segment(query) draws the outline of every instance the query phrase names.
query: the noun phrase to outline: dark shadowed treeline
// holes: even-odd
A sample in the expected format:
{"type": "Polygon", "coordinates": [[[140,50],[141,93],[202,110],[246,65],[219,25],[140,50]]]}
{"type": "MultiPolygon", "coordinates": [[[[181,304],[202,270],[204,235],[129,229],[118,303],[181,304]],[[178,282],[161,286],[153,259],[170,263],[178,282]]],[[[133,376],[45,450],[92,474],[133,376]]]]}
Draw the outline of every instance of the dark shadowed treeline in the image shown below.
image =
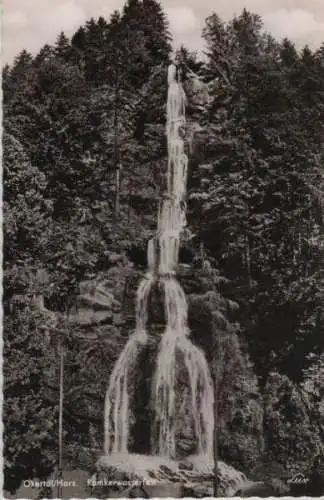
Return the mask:
{"type": "MultiPolygon", "coordinates": [[[[164,189],[166,166],[165,121],[168,64],[172,48],[166,17],[156,0],[128,0],[122,12],[87,22],[69,39],[61,32],[54,46],[45,45],[35,57],[24,51],[3,72],[4,110],[3,150],[4,194],[4,421],[5,487],[13,493],[24,478],[47,477],[57,464],[58,372],[57,340],[62,337],[66,346],[64,424],[65,461],[75,467],[89,466],[88,450],[101,453],[104,395],[113,363],[134,324],[134,292],[146,265],[146,243],[155,230],[159,197],[164,189]],[[104,282],[106,294],[96,301],[88,292],[104,282]]],[[[246,11],[226,24],[215,14],[207,18],[203,34],[208,49],[204,62],[184,48],[178,54],[188,98],[188,148],[190,159],[188,207],[188,229],[180,258],[191,267],[183,279],[191,310],[189,314],[194,338],[207,350],[212,341],[217,353],[208,353],[210,364],[216,364],[223,384],[220,388],[220,454],[222,459],[251,472],[257,458],[284,471],[301,471],[323,447],[323,353],[324,349],[323,280],[324,48],[298,51],[289,40],[277,41],[262,31],[262,19],[246,11]],[[246,448],[246,435],[252,438],[246,448]]]]}

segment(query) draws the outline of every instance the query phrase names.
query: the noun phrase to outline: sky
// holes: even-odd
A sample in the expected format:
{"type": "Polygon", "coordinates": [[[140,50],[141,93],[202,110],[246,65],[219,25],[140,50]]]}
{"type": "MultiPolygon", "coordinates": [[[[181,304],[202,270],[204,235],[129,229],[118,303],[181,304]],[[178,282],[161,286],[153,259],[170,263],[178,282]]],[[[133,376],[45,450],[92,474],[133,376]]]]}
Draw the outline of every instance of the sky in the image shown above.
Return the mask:
{"type": "MultiPolygon", "coordinates": [[[[215,11],[222,19],[227,20],[235,14],[239,14],[244,7],[253,12],[260,14],[263,18],[265,29],[273,34],[276,38],[280,39],[286,36],[295,42],[299,48],[306,44],[316,49],[324,40],[324,0],[161,0],[160,2],[168,17],[175,47],[182,43],[191,49],[200,50],[203,46],[201,34],[205,18],[215,11]]],[[[124,0],[3,0],[2,31],[2,63],[11,63],[14,57],[24,48],[35,55],[44,43],[53,43],[60,31],[64,31],[68,36],[72,35],[77,28],[92,17],[96,18],[102,15],[108,18],[113,11],[122,7],[124,0]]]]}

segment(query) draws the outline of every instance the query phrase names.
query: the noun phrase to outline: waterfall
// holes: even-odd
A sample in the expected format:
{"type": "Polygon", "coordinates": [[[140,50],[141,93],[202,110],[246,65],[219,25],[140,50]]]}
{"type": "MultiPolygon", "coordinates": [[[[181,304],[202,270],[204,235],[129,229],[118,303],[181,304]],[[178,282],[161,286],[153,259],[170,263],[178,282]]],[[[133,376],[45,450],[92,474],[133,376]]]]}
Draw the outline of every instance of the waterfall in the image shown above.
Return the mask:
{"type": "Polygon", "coordinates": [[[213,387],[208,365],[203,352],[190,341],[187,318],[188,308],[185,293],[175,277],[179,259],[180,237],[186,225],[186,194],[188,159],[184,151],[185,95],[181,82],[177,80],[177,70],[175,64],[170,64],[168,71],[168,90],[166,131],[168,151],[167,190],[159,206],[157,235],[149,241],[147,249],[148,272],[138,289],[137,295],[136,328],[134,334],[130,337],[113,370],[109,383],[105,405],[105,454],[128,452],[129,424],[129,385],[130,369],[136,362],[141,347],[147,343],[148,299],[152,285],[158,279],[164,288],[166,326],[160,342],[154,376],[152,382],[152,405],[155,415],[153,424],[152,451],[156,455],[171,458],[176,458],[176,400],[181,398],[182,394],[176,394],[177,386],[177,376],[179,371],[178,360],[182,358],[182,364],[187,374],[192,416],[192,424],[197,445],[197,453],[211,459],[213,447],[213,387]]]}
{"type": "Polygon", "coordinates": [[[137,292],[136,309],[136,328],[135,332],[129,339],[124,348],[113,369],[110,379],[105,401],[104,429],[105,433],[105,454],[108,455],[113,452],[128,452],[129,423],[129,371],[132,363],[136,362],[141,346],[146,345],[147,341],[146,322],[147,322],[148,300],[150,290],[154,279],[152,274],[148,274],[140,285],[137,292]]]}

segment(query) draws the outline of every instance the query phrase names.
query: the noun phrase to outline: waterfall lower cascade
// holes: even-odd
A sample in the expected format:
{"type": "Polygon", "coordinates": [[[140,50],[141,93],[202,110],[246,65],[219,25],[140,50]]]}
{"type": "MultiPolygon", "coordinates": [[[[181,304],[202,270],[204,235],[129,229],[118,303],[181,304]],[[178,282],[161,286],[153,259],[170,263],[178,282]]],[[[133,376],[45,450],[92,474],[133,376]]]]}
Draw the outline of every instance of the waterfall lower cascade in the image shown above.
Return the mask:
{"type": "Polygon", "coordinates": [[[166,321],[166,326],[159,345],[154,377],[152,379],[152,405],[154,412],[152,443],[152,454],[171,459],[176,459],[176,401],[181,399],[182,394],[177,394],[176,386],[179,356],[186,370],[190,397],[190,408],[194,433],[196,441],[196,453],[209,460],[212,458],[214,421],[213,416],[213,395],[212,382],[207,362],[202,351],[190,341],[187,321],[188,309],[185,294],[176,278],[176,272],[179,258],[180,236],[186,224],[186,191],[188,159],[184,151],[183,133],[185,122],[185,94],[181,83],[177,78],[177,67],[172,63],[168,70],[167,126],[166,128],[168,151],[167,191],[159,207],[157,235],[149,241],[147,251],[148,271],[137,291],[136,318],[136,327],[115,365],[110,379],[105,402],[105,456],[115,453],[128,453],[128,444],[130,433],[130,406],[131,402],[130,387],[131,369],[149,338],[147,330],[148,310],[148,301],[152,285],[158,280],[164,288],[164,302],[166,321]]]}

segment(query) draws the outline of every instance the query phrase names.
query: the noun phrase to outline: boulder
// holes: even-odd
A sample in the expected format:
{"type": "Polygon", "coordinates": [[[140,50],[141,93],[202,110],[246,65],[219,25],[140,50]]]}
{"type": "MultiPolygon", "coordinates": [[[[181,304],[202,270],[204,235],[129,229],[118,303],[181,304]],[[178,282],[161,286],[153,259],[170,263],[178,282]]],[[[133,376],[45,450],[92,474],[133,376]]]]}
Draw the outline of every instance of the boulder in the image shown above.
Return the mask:
{"type": "MultiPolygon", "coordinates": [[[[109,456],[103,456],[96,465],[96,471],[92,478],[91,496],[98,498],[119,497],[126,493],[130,497],[138,495],[144,497],[142,489],[144,489],[149,498],[173,497],[178,498],[188,496],[200,498],[213,495],[213,463],[204,457],[198,456],[189,456],[181,462],[156,456],[128,454],[114,454],[109,456]]],[[[219,478],[220,482],[219,493],[222,497],[230,496],[248,481],[245,475],[223,462],[219,462],[219,478]]]]}

